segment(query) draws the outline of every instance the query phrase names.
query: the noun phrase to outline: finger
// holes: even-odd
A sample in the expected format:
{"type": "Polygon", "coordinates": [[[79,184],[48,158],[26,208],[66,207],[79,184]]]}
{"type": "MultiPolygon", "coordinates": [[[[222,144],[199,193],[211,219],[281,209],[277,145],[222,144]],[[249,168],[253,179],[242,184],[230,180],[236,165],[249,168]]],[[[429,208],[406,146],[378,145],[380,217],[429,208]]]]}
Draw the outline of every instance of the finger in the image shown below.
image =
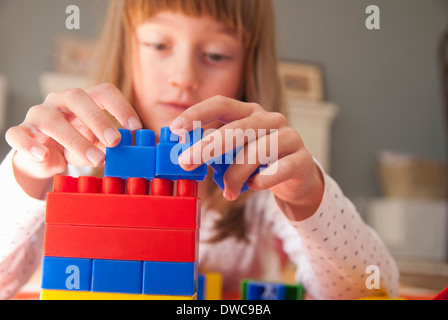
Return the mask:
{"type": "Polygon", "coordinates": [[[85,90],[99,106],[107,111],[116,118],[123,127],[131,131],[135,131],[143,128],[142,124],[135,110],[132,106],[126,99],[120,90],[112,84],[105,83],[85,90]]]}
{"type": "Polygon", "coordinates": [[[22,126],[16,126],[9,129],[6,133],[5,137],[7,142],[13,149],[18,151],[37,161],[42,162],[48,157],[49,151],[45,146],[32,137],[29,130],[22,126]]]}
{"type": "Polygon", "coordinates": [[[110,147],[117,146],[121,138],[120,133],[111,120],[87,93],[81,89],[71,89],[59,94],[50,94],[45,101],[44,104],[52,106],[56,108],[67,109],[86,125],[98,138],[102,143],[110,147]]]}
{"type": "Polygon", "coordinates": [[[278,113],[259,112],[247,118],[235,121],[223,126],[217,130],[206,136],[198,143],[194,145],[183,153],[178,161],[185,170],[192,170],[204,163],[208,162],[214,158],[243,146],[264,136],[275,133],[280,128],[287,128],[287,121],[285,117],[278,113]],[[207,151],[213,149],[213,153],[207,151]]]}
{"type": "MultiPolygon", "coordinates": [[[[241,151],[236,158],[233,163],[228,169],[224,177],[225,194],[231,196],[234,200],[238,197],[243,186],[260,166],[270,163],[276,163],[279,159],[295,153],[300,147],[300,143],[295,136],[289,132],[294,129],[288,128],[267,136],[265,136],[245,146],[244,151],[241,151]]],[[[274,171],[272,174],[276,174],[274,171]]]]}
{"type": "Polygon", "coordinates": [[[171,123],[170,130],[177,135],[183,132],[188,132],[192,130],[194,121],[200,121],[202,126],[217,121],[225,124],[237,120],[247,117],[255,112],[263,109],[261,107],[253,103],[245,103],[232,99],[220,96],[217,96],[212,98],[208,99],[189,108],[171,123]]]}
{"type": "Polygon", "coordinates": [[[33,109],[32,113],[36,112],[40,114],[41,118],[45,120],[35,124],[36,129],[53,139],[69,151],[85,161],[86,165],[88,165],[96,167],[100,165],[104,162],[105,154],[90,142],[65,119],[63,115],[51,108],[43,106],[38,106],[33,109]]]}
{"type": "Polygon", "coordinates": [[[250,178],[248,182],[248,188],[255,190],[263,190],[272,188],[283,182],[295,177],[298,178],[304,175],[305,171],[309,170],[308,166],[302,164],[313,163],[312,161],[308,161],[310,156],[308,152],[304,149],[299,152],[284,157],[273,163],[266,169],[250,178]]]}

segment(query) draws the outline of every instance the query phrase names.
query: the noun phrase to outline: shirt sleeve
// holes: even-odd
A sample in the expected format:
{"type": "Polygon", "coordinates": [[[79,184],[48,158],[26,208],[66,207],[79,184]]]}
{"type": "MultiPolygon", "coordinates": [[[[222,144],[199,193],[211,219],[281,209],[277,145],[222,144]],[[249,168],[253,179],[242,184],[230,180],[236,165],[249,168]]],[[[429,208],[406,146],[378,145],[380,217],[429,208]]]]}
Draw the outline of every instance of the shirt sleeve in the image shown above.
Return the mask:
{"type": "Polygon", "coordinates": [[[9,299],[27,282],[40,264],[42,255],[45,212],[45,201],[37,200],[27,195],[21,188],[16,181],[13,170],[12,163],[12,158],[15,151],[11,151],[2,163],[0,167],[0,201],[2,205],[0,217],[0,299],[9,299]]]}
{"type": "MultiPolygon", "coordinates": [[[[21,287],[26,284],[41,263],[45,225],[45,221],[46,201],[32,198],[24,191],[17,182],[14,173],[12,161],[15,150],[11,150],[0,166],[0,203],[2,203],[2,209],[0,215],[0,299],[8,299],[14,296],[21,287]]],[[[66,175],[77,177],[83,175],[87,176],[92,173],[92,169],[88,167],[75,167],[69,164],[66,175]]],[[[52,186],[49,184],[47,192],[51,191],[52,186]]]]}
{"type": "Polygon", "coordinates": [[[288,220],[277,206],[273,194],[271,198],[272,204],[270,214],[275,217],[273,223],[273,230],[276,236],[282,240],[284,250],[293,262],[297,265],[296,280],[303,284],[308,294],[315,299],[354,299],[362,297],[383,294],[394,297],[398,294],[399,286],[399,273],[398,268],[392,256],[382,241],[373,229],[366,225],[350,200],[346,198],[335,181],[325,173],[318,165],[324,177],[325,187],[324,196],[318,209],[312,217],[300,222],[288,220]]]}

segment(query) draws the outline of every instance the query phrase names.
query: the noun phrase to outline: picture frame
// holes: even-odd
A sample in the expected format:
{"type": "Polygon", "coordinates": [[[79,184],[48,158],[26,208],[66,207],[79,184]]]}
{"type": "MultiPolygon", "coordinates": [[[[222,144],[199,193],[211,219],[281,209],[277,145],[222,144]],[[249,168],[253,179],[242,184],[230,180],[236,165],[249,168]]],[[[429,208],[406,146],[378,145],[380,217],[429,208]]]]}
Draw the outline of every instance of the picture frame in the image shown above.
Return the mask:
{"type": "Polygon", "coordinates": [[[279,74],[284,92],[288,98],[302,99],[316,101],[324,101],[325,97],[324,94],[323,73],[321,67],[316,64],[312,64],[287,61],[281,61],[279,64],[279,74]]]}
{"type": "Polygon", "coordinates": [[[84,76],[89,73],[93,65],[93,55],[96,42],[95,39],[62,35],[55,38],[55,42],[56,50],[54,60],[54,71],[61,74],[69,75],[84,76]]]}

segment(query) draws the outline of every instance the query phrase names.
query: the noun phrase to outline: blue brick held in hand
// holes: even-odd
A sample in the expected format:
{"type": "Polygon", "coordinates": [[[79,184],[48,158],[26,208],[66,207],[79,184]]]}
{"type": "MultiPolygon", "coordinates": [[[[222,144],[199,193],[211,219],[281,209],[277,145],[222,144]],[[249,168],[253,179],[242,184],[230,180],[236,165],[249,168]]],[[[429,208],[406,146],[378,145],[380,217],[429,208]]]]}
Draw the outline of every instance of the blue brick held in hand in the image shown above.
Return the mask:
{"type": "MultiPolygon", "coordinates": [[[[228,169],[231,164],[233,164],[234,160],[239,152],[241,151],[242,147],[239,147],[222,155],[211,160],[207,163],[214,172],[213,177],[214,182],[224,191],[224,176],[228,169]]],[[[251,177],[257,174],[267,167],[266,165],[262,165],[258,167],[250,177],[251,177]]],[[[249,189],[247,185],[247,180],[243,186],[240,192],[241,193],[248,191],[249,189]]]]}
{"type": "Polygon", "coordinates": [[[129,130],[119,129],[119,130],[122,135],[121,143],[115,148],[107,148],[106,153],[105,177],[116,177],[124,179],[131,178],[138,178],[153,179],[155,175],[156,150],[155,145],[155,133],[150,130],[138,130],[135,135],[135,145],[133,145],[133,135],[129,130]]]}
{"type": "Polygon", "coordinates": [[[160,143],[157,145],[156,160],[156,178],[175,180],[187,180],[204,181],[207,174],[207,166],[204,164],[197,168],[191,171],[187,171],[181,168],[178,161],[179,156],[193,145],[202,139],[203,131],[201,128],[196,129],[187,134],[185,143],[179,143],[179,136],[172,133],[168,127],[163,127],[161,131],[160,143]]]}

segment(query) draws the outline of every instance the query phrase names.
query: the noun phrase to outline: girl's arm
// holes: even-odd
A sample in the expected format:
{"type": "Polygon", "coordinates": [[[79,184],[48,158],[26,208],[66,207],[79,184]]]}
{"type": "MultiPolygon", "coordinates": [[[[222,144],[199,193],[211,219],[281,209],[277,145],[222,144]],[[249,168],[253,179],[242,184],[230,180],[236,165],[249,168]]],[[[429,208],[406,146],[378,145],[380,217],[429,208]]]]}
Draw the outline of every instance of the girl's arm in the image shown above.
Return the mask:
{"type": "Polygon", "coordinates": [[[315,299],[354,299],[362,297],[383,294],[393,297],[398,294],[399,284],[399,271],[393,258],[384,244],[375,231],[365,224],[351,201],[345,197],[336,182],[324,173],[325,190],[323,199],[314,215],[307,219],[299,222],[290,220],[279,210],[273,195],[269,199],[267,218],[272,218],[274,232],[283,242],[284,250],[298,267],[296,275],[297,281],[303,283],[308,293],[315,299]]]}
{"type": "Polygon", "coordinates": [[[20,186],[17,182],[13,172],[13,165],[12,158],[15,151],[11,151],[2,163],[0,167],[0,201],[2,205],[0,217],[0,299],[10,299],[25,284],[36,270],[41,261],[42,254],[45,208],[45,201],[37,200],[29,196],[20,186]]]}

